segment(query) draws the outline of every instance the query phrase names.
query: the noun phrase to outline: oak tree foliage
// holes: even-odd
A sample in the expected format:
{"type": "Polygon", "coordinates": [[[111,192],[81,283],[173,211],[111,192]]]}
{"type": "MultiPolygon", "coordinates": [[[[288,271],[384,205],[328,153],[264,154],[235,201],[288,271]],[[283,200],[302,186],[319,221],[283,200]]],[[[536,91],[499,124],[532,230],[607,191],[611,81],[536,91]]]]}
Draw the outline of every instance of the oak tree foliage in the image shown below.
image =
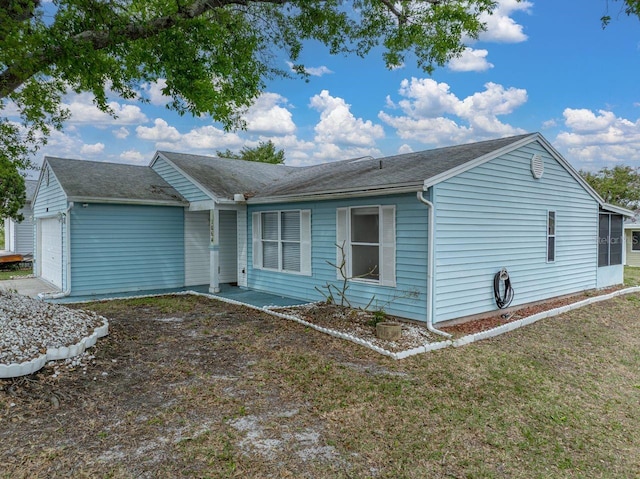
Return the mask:
{"type": "Polygon", "coordinates": [[[605,12],[601,18],[602,26],[604,29],[611,23],[612,19],[622,14],[629,16],[635,16],[640,17],[640,0],[605,0],[606,6],[605,12]]]}
{"type": "Polygon", "coordinates": [[[277,149],[272,141],[268,140],[267,142],[259,142],[258,146],[254,147],[250,147],[246,146],[242,148],[240,152],[236,153],[228,149],[224,151],[217,151],[216,154],[221,158],[236,159],[274,164],[283,164],[285,160],[285,152],[281,149],[277,149]]]}
{"type": "Polygon", "coordinates": [[[604,167],[595,173],[580,170],[580,174],[595,191],[603,198],[605,202],[633,210],[640,208],[640,175],[637,168],[623,165],[617,165],[612,168],[604,167]]]}
{"type": "MultiPolygon", "coordinates": [[[[100,0],[0,0],[0,164],[0,182],[13,181],[10,171],[31,167],[29,160],[54,129],[61,129],[69,114],[61,100],[67,92],[90,92],[100,110],[109,113],[108,98],[148,101],[143,85],[163,78],[167,81],[162,93],[172,98],[166,107],[181,114],[208,115],[228,129],[242,128],[241,114],[264,89],[267,81],[275,77],[307,75],[301,60],[304,45],[310,41],[321,42],[331,54],[364,55],[379,47],[388,68],[411,60],[428,72],[464,51],[464,38],[475,38],[485,28],[479,16],[496,8],[493,0],[100,0]],[[286,60],[294,63],[294,73],[283,69],[286,60]]],[[[14,216],[14,208],[0,209],[0,216],[14,216]]]]}

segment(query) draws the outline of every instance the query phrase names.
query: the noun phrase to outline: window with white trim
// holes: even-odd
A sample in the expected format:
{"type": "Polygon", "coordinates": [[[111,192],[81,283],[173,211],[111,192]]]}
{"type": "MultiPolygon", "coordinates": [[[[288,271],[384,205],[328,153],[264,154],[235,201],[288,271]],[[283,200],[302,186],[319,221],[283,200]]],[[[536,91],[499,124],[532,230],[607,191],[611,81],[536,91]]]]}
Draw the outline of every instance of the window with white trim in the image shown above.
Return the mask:
{"type": "Polygon", "coordinates": [[[548,211],[547,220],[547,262],[554,262],[556,254],[556,211],[548,211]]]}
{"type": "MultiPolygon", "coordinates": [[[[359,207],[337,208],[337,217],[336,242],[338,246],[336,258],[338,266],[345,260],[347,277],[355,281],[362,281],[376,283],[386,286],[395,286],[395,205],[377,205],[359,207]],[[345,258],[341,258],[344,251],[345,258]]],[[[342,274],[337,271],[338,280],[342,274]]]]}
{"type": "Polygon", "coordinates": [[[379,281],[380,275],[380,226],[379,222],[380,216],[379,207],[366,207],[364,208],[351,208],[350,215],[351,277],[355,278],[379,281]]]}
{"type": "Polygon", "coordinates": [[[640,231],[632,231],[631,234],[631,240],[632,238],[631,246],[631,250],[634,251],[640,251],[640,231]]]}
{"type": "Polygon", "coordinates": [[[311,235],[310,210],[286,210],[284,211],[274,211],[256,212],[252,214],[253,252],[253,268],[294,273],[311,274],[311,235]]]}

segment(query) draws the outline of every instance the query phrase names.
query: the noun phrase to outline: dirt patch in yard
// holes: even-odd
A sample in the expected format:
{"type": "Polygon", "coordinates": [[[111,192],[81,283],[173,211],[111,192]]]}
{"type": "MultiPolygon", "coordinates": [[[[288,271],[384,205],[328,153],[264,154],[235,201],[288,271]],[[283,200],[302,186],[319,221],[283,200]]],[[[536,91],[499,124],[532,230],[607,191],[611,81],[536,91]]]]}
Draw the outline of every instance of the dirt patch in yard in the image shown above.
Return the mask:
{"type": "Polygon", "coordinates": [[[113,477],[202,477],[207,470],[232,471],[238,466],[224,450],[240,449],[255,472],[272,470],[288,454],[298,455],[299,469],[283,466],[283,471],[302,478],[318,464],[325,469],[339,466],[332,447],[323,440],[321,422],[301,418],[300,411],[307,405],[290,399],[278,384],[269,384],[254,368],[265,359],[263,352],[295,348],[322,349],[335,357],[342,357],[345,351],[342,341],[329,339],[319,334],[306,334],[299,325],[248,309],[200,297],[178,296],[167,299],[96,303],[91,309],[108,311],[110,334],[82,356],[62,363],[51,363],[35,375],[0,382],[0,440],[4,445],[0,458],[0,477],[94,477],[106,475],[113,477]],[[186,445],[201,444],[208,451],[193,457],[184,453],[186,445]],[[35,456],[39,465],[33,468],[28,464],[35,456]]]}

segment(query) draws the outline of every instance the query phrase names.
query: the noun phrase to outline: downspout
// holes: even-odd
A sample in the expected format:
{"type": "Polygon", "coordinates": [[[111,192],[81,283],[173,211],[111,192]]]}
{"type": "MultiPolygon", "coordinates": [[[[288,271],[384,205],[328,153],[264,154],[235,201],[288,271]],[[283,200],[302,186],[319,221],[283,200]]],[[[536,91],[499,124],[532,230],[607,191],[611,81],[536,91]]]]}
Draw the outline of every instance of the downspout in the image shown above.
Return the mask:
{"type": "Polygon", "coordinates": [[[424,198],[423,191],[417,191],[417,199],[428,207],[428,259],[427,282],[427,304],[426,308],[427,324],[427,329],[434,333],[450,338],[453,335],[437,329],[433,325],[434,293],[435,289],[433,280],[435,267],[434,266],[434,244],[435,218],[435,209],[433,203],[424,198]]]}
{"type": "Polygon", "coordinates": [[[71,292],[71,254],[70,231],[71,230],[70,223],[70,212],[74,205],[74,202],[69,202],[68,207],[64,215],[66,226],[65,231],[67,251],[67,263],[66,267],[67,271],[67,286],[64,291],[57,293],[39,293],[38,298],[43,300],[50,299],[60,299],[69,296],[71,292]]]}

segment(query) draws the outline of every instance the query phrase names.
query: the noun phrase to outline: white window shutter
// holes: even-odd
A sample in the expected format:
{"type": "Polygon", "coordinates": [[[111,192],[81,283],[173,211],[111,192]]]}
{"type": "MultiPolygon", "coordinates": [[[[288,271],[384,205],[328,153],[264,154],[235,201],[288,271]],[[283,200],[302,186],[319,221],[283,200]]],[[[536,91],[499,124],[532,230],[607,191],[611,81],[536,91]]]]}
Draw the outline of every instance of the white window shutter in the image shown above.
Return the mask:
{"type": "Polygon", "coordinates": [[[396,235],[395,206],[390,204],[389,206],[382,206],[382,219],[381,223],[382,227],[381,261],[380,282],[383,286],[396,286],[396,235]]]}
{"type": "Polygon", "coordinates": [[[262,255],[261,232],[261,212],[253,212],[252,215],[252,245],[253,267],[257,269],[262,269],[262,255]]]}
{"type": "MultiPolygon", "coordinates": [[[[336,212],[336,266],[337,272],[336,270],[337,279],[343,279],[339,267],[343,263],[342,249],[347,255],[348,241],[347,243],[348,227],[348,208],[338,208],[336,212]]],[[[345,272],[348,275],[348,266],[345,272]]]]}
{"type": "Polygon", "coordinates": [[[311,246],[311,210],[300,210],[300,273],[307,275],[311,275],[312,273],[311,259],[312,255],[311,246]]]}

